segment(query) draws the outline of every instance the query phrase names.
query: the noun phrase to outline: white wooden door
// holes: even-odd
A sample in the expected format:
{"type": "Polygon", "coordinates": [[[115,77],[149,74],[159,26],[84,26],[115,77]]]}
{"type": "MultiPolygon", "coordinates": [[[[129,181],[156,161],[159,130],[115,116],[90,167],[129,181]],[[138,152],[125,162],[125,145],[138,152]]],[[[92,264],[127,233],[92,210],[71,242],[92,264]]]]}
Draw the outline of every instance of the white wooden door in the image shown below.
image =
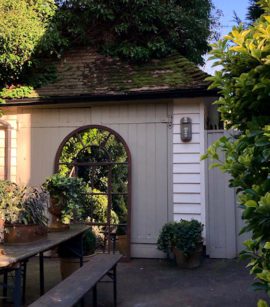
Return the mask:
{"type": "MultiPolygon", "coordinates": [[[[208,170],[207,194],[207,213],[206,219],[207,223],[206,227],[207,233],[207,238],[206,242],[207,248],[207,254],[212,258],[234,258],[237,254],[237,235],[236,220],[240,218],[236,213],[237,207],[235,197],[235,191],[233,188],[229,188],[229,176],[223,173],[217,168],[209,170],[210,161],[208,159],[208,170]]],[[[208,147],[216,140],[224,135],[224,131],[214,131],[207,131],[208,147]]]]}

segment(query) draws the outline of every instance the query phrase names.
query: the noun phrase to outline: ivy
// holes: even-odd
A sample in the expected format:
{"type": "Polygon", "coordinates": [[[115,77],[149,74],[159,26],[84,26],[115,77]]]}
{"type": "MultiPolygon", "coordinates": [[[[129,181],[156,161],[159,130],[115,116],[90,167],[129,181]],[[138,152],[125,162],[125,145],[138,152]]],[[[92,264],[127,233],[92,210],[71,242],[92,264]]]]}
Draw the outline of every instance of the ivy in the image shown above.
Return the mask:
{"type": "MultiPolygon", "coordinates": [[[[257,3],[264,12],[254,24],[246,29],[241,25],[235,28],[214,46],[212,53],[217,65],[222,65],[223,69],[208,79],[212,81],[211,87],[217,87],[220,92],[220,98],[217,102],[223,120],[227,128],[232,128],[234,132],[228,137],[223,137],[213,144],[203,158],[209,157],[215,162],[214,166],[231,175],[230,186],[237,189],[238,202],[243,211],[242,217],[245,221],[245,226],[241,232],[251,232],[252,238],[245,242],[246,250],[242,252],[241,257],[250,259],[250,273],[254,275],[256,279],[254,285],[257,290],[264,290],[270,298],[270,110],[269,105],[270,81],[270,0],[262,0],[257,3]],[[219,159],[220,152],[225,153],[225,162],[219,159]]],[[[260,300],[257,306],[268,306],[265,301],[260,300]]]]}

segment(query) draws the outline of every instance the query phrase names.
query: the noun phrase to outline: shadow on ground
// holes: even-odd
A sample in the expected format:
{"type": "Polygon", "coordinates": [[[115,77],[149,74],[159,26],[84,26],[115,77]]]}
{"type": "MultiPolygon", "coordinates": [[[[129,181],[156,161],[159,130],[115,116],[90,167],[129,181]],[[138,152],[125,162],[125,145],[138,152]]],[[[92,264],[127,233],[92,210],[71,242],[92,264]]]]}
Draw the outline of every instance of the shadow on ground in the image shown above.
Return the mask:
{"type": "MultiPolygon", "coordinates": [[[[191,307],[237,307],[255,307],[258,299],[265,296],[261,293],[253,291],[251,286],[253,278],[249,275],[244,263],[234,260],[227,260],[205,259],[201,268],[193,270],[188,270],[178,269],[173,263],[169,263],[164,260],[135,259],[128,263],[120,263],[118,266],[118,307],[161,307],[172,306],[191,307]]],[[[26,305],[38,298],[39,295],[38,258],[30,259],[28,266],[26,305]]],[[[46,259],[45,268],[45,278],[46,290],[52,287],[60,281],[59,264],[58,259],[46,259]]],[[[98,298],[99,306],[109,307],[112,306],[112,285],[103,283],[98,285],[98,298]]],[[[85,307],[91,306],[91,293],[85,298],[85,307]]]]}

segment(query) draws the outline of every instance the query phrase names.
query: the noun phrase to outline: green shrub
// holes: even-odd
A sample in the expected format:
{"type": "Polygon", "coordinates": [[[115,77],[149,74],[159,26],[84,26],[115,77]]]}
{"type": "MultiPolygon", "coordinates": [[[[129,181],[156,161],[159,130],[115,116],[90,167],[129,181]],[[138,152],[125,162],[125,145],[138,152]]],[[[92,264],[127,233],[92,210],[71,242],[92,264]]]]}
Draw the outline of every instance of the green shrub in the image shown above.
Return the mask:
{"type": "Polygon", "coordinates": [[[157,244],[158,249],[164,252],[169,255],[173,248],[176,247],[184,253],[187,257],[195,251],[200,243],[202,243],[202,235],[203,225],[196,220],[187,221],[182,219],[180,222],[174,222],[166,223],[163,227],[161,231],[158,239],[157,244]]]}

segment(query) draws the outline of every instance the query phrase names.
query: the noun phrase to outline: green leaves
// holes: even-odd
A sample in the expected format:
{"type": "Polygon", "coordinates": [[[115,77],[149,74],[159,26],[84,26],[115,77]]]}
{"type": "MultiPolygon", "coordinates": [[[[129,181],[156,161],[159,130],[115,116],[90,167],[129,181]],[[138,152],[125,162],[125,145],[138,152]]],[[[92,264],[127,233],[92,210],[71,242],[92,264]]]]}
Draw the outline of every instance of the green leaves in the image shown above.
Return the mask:
{"type": "Polygon", "coordinates": [[[166,223],[163,227],[161,231],[158,239],[157,244],[158,249],[164,251],[168,257],[171,251],[172,251],[173,247],[176,247],[184,253],[187,257],[195,251],[198,246],[202,241],[202,235],[203,225],[196,220],[186,221],[188,220],[182,220],[178,222],[172,222],[166,223]]]}
{"type": "MultiPolygon", "coordinates": [[[[19,78],[24,69],[28,64],[32,56],[40,52],[45,46],[50,48],[52,45],[52,40],[47,37],[47,32],[52,26],[52,19],[56,11],[56,7],[53,0],[25,1],[27,0],[0,0],[0,86],[11,82],[16,82],[19,78]],[[46,41],[43,46],[43,40],[46,36],[46,41]]],[[[52,31],[55,33],[58,31],[52,31]]]]}
{"type": "Polygon", "coordinates": [[[59,8],[59,15],[60,25],[64,33],[72,43],[75,38],[77,43],[80,42],[92,44],[100,50],[108,54],[136,62],[146,62],[150,59],[164,57],[177,51],[196,63],[203,63],[202,55],[206,53],[209,49],[207,41],[211,33],[210,27],[216,22],[211,14],[211,0],[176,1],[161,1],[157,0],[145,1],[116,0],[110,1],[103,0],[99,1],[91,0],[87,1],[67,0],[64,1],[57,1],[59,8]]]}
{"type": "MultiPolygon", "coordinates": [[[[217,64],[222,65],[223,69],[211,78],[212,84],[220,90],[221,97],[217,102],[221,116],[228,128],[232,128],[240,132],[232,136],[215,142],[208,150],[207,154],[213,161],[217,160],[217,166],[231,175],[230,186],[237,188],[238,202],[243,210],[242,217],[245,221],[245,226],[240,232],[250,232],[252,238],[245,242],[246,249],[241,253],[241,257],[250,260],[248,265],[251,274],[255,275],[256,279],[254,285],[255,289],[265,291],[270,297],[270,125],[270,110],[269,106],[270,78],[270,18],[269,14],[270,8],[270,0],[258,1],[266,12],[253,25],[246,29],[242,26],[236,27],[220,42],[215,45],[212,52],[217,64]]],[[[261,307],[268,306],[266,302],[260,300],[257,305],[261,307]]]]}

